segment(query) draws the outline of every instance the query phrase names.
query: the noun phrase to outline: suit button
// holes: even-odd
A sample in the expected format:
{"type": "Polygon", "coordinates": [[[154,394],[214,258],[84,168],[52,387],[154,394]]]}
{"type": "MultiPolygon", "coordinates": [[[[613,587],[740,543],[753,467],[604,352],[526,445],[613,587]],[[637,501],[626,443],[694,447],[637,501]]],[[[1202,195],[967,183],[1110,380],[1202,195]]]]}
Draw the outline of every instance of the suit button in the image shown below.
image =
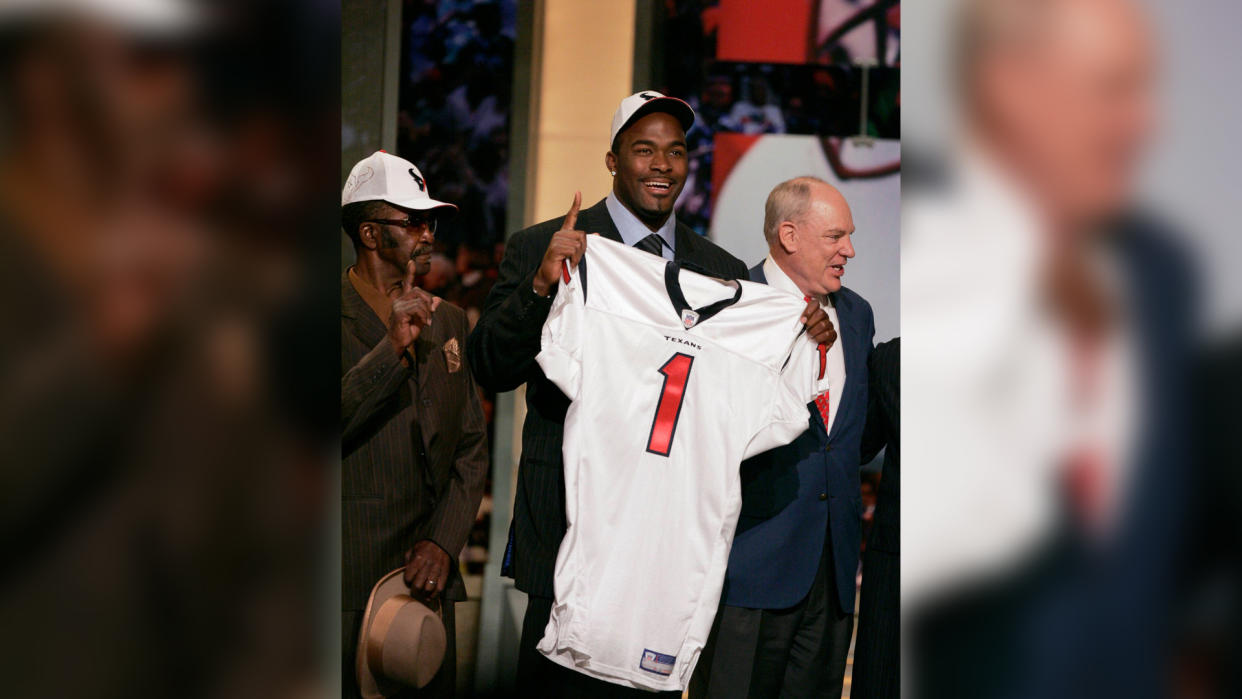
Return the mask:
{"type": "Polygon", "coordinates": [[[831,451],[831,445],[826,445],[825,447],[825,451],[831,451]]]}
{"type": "Polygon", "coordinates": [[[820,493],[818,497],[820,501],[826,501],[828,498],[826,493],[820,493]]]}

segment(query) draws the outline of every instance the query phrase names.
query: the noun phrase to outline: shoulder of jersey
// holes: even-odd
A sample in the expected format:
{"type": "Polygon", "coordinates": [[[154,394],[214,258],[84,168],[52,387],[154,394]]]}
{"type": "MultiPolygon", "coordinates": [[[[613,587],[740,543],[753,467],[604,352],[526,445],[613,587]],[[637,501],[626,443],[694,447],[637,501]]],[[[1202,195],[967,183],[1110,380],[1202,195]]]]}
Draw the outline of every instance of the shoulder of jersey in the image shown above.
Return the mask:
{"type": "MultiPolygon", "coordinates": [[[[750,307],[756,304],[765,304],[782,307],[774,310],[775,313],[788,313],[795,319],[805,305],[803,299],[763,284],[738,278],[737,282],[743,286],[742,296],[736,307],[750,307]]],[[[607,256],[612,255],[620,256],[629,261],[655,268],[663,268],[667,261],[634,248],[600,236],[591,236],[588,241],[588,262],[592,250],[607,256]]],[[[702,275],[695,271],[682,268],[681,274],[709,279],[714,283],[723,284],[722,280],[702,275]]]]}
{"type": "Polygon", "coordinates": [[[618,256],[638,264],[645,264],[653,267],[657,266],[661,267],[667,262],[662,258],[600,235],[587,235],[587,251],[588,259],[592,252],[608,256],[618,256]]]}
{"type": "Polygon", "coordinates": [[[722,346],[777,370],[784,364],[792,345],[802,331],[800,316],[806,305],[801,298],[760,283],[743,280],[736,280],[742,287],[742,295],[738,302],[723,311],[700,331],[722,346]]]}
{"type": "Polygon", "coordinates": [[[774,305],[786,306],[793,309],[798,313],[806,306],[806,302],[801,298],[795,295],[775,288],[769,285],[748,280],[738,280],[743,286],[742,302],[750,304],[763,303],[774,305]]]}

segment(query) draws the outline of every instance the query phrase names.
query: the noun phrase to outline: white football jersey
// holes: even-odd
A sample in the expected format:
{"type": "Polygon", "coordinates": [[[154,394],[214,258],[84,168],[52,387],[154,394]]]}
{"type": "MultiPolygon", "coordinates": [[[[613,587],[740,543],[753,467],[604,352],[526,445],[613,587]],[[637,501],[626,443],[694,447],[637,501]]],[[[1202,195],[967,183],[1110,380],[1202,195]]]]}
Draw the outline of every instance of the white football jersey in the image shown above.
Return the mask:
{"type": "Polygon", "coordinates": [[[566,417],[563,445],[567,530],[559,549],[555,570],[555,602],[539,650],[554,662],[603,680],[649,690],[685,690],[716,613],[741,500],[739,464],[745,458],[792,441],[810,426],[807,405],[822,388],[817,383],[819,355],[799,321],[805,303],[797,296],[748,281],[724,282],[678,268],[678,264],[598,236],[588,236],[587,252],[567,283],[563,279],[543,330],[539,365],[571,401],[566,417]]]}

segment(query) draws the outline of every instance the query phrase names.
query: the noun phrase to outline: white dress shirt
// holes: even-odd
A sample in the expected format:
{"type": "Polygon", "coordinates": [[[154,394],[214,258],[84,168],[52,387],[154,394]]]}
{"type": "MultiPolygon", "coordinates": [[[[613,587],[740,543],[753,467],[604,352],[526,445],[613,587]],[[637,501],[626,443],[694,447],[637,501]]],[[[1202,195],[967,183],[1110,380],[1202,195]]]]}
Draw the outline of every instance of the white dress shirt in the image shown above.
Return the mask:
{"type": "MultiPolygon", "coordinates": [[[[832,425],[836,418],[846,379],[844,353],[840,336],[840,323],[830,296],[820,297],[820,303],[838,333],[838,338],[827,351],[825,379],[829,382],[829,418],[825,426],[827,431],[831,432],[832,425]]],[[[763,270],[769,286],[800,296],[806,296],[772,258],[768,257],[763,264],[763,270]]]]}

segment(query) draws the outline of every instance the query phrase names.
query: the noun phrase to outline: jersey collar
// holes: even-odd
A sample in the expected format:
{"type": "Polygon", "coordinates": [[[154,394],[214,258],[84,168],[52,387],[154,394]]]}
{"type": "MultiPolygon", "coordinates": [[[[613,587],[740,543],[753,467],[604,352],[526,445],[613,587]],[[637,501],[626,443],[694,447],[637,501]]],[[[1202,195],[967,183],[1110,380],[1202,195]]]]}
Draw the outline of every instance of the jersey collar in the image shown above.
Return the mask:
{"type": "Polygon", "coordinates": [[[667,261],[665,268],[665,282],[668,295],[678,315],[682,320],[687,329],[707,320],[726,308],[738,302],[742,294],[742,285],[736,281],[724,283],[735,285],[736,289],[735,294],[730,298],[722,299],[697,309],[692,309],[681,288],[679,277],[682,267],[674,261],[667,261]]]}

